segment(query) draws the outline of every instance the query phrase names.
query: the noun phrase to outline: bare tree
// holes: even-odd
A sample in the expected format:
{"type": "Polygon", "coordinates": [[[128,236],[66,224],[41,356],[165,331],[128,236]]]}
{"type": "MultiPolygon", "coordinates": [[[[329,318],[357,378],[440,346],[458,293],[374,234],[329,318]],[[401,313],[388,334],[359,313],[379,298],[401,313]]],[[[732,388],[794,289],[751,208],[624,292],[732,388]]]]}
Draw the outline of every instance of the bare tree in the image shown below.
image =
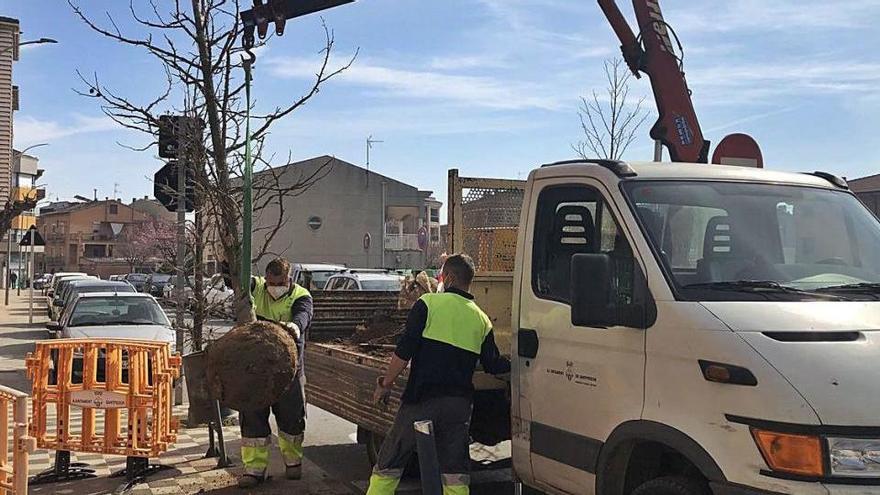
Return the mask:
{"type": "Polygon", "coordinates": [[[158,62],[165,83],[153,98],[139,102],[105,85],[96,75],[80,77],[85,87],[79,94],[97,100],[106,115],[123,127],[150,135],[150,143],[132,149],[147,151],[154,145],[161,113],[173,111],[199,119],[206,124],[203,135],[185,143],[184,160],[194,167],[196,195],[201,198],[200,212],[216,236],[219,253],[229,268],[229,279],[236,293],[236,320],[240,322],[252,321],[254,317],[248,297],[248,287],[240,287],[241,230],[242,211],[240,201],[246,137],[245,127],[247,111],[251,111],[254,162],[255,166],[254,201],[255,209],[274,207],[281,213],[277,221],[259,236],[255,236],[254,252],[258,258],[268,252],[266,247],[284,225],[283,210],[285,198],[301,193],[322,177],[323,172],[307,177],[298,177],[289,156],[283,161],[263,153],[272,126],[304,105],[317,94],[322,85],[351,66],[357,53],[340,66],[331,67],[330,57],[334,46],[334,34],[324,25],[325,36],[314,78],[301,94],[266,112],[256,112],[254,107],[247,109],[243,64],[244,50],[238,46],[243,29],[239,15],[242,0],[176,0],[162,3],[161,8],[155,0],[140,2],[129,1],[129,15],[141,34],[124,33],[110,13],[105,13],[106,21],[98,21],[83,10],[75,0],[68,0],[73,12],[92,30],[111,40],[146,52],[158,62]]]}
{"type": "Polygon", "coordinates": [[[607,85],[604,94],[593,90],[590,98],[582,97],[578,112],[583,133],[585,138],[571,147],[583,158],[619,159],[636,137],[636,133],[648,116],[648,112],[643,108],[644,96],[633,105],[629,105],[629,82],[632,74],[621,58],[604,61],[604,71],[607,85]]]}

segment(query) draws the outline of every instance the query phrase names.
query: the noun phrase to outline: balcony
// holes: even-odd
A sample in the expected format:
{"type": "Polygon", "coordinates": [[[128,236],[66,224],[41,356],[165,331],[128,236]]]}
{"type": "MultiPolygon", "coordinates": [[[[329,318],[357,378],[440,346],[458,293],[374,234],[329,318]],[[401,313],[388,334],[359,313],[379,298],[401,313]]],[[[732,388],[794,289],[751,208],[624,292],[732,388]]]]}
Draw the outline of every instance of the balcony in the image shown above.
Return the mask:
{"type": "Polygon", "coordinates": [[[385,234],[385,250],[392,251],[421,251],[418,240],[418,234],[385,234]]]}

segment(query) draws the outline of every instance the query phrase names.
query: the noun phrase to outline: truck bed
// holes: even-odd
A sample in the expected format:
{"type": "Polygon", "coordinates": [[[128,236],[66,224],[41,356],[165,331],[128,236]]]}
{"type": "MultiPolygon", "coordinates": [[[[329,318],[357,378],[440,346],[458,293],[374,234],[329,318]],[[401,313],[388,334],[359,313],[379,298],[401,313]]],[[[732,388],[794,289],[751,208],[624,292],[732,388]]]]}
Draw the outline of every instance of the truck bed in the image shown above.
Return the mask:
{"type": "Polygon", "coordinates": [[[307,378],[306,389],[308,402],[316,406],[370,431],[384,433],[390,430],[396,413],[406,380],[405,376],[398,379],[387,406],[376,405],[371,402],[377,379],[390,362],[390,351],[380,352],[365,352],[368,348],[357,350],[357,346],[310,342],[306,347],[304,363],[306,367],[307,378]]]}

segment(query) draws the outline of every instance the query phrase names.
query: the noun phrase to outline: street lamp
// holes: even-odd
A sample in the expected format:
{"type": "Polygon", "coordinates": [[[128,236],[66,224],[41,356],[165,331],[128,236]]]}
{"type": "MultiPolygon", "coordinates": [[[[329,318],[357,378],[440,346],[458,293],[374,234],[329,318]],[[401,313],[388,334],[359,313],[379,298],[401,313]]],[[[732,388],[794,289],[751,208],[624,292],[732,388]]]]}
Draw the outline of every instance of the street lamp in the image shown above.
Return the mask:
{"type": "MultiPolygon", "coordinates": [[[[47,38],[43,37],[36,40],[31,40],[18,43],[18,47],[27,45],[44,44],[55,44],[59,41],[51,38],[47,38]]],[[[0,54],[3,54],[12,49],[16,46],[13,45],[0,50],[0,54]]]]}
{"type": "MultiPolygon", "coordinates": [[[[6,272],[5,289],[5,305],[9,305],[9,297],[11,266],[11,259],[12,227],[11,224],[7,234],[6,259],[6,264],[7,268],[6,272]]],[[[49,143],[39,143],[27,147],[23,150],[16,153],[19,158],[24,155],[30,150],[35,148],[49,145],[49,143]]],[[[10,202],[12,201],[13,181],[14,171],[10,169],[9,192],[10,202]]],[[[20,287],[21,273],[21,256],[19,255],[19,272],[16,285],[20,287]]],[[[20,294],[20,288],[18,294],[20,294]]]]}

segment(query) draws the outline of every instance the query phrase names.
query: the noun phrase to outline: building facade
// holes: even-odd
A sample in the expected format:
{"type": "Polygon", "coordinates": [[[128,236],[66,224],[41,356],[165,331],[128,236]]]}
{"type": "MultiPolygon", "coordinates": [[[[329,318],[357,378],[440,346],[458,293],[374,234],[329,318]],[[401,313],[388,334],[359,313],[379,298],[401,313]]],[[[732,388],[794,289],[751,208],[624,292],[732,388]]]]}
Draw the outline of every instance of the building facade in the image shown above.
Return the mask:
{"type": "Polygon", "coordinates": [[[848,180],[849,187],[870,210],[880,218],[880,174],[869,176],[852,180],[848,180]]]}
{"type": "Polygon", "coordinates": [[[48,273],[60,271],[84,271],[104,277],[114,274],[128,273],[133,267],[126,261],[124,250],[126,232],[135,226],[154,218],[148,214],[112,198],[101,201],[93,201],[75,204],[67,208],[43,211],[37,220],[38,228],[46,241],[45,255],[38,270],[48,273]]]}
{"type": "MultiPolygon", "coordinates": [[[[277,169],[283,183],[287,186],[305,181],[314,182],[310,187],[286,198],[281,212],[275,205],[256,211],[254,221],[254,253],[267,241],[267,235],[282,215],[283,225],[268,244],[267,255],[257,266],[261,271],[273,255],[283,256],[293,262],[308,263],[333,263],[362,268],[406,268],[421,269],[431,264],[440,236],[440,202],[432,197],[432,193],[329,156],[321,156],[293,164],[283,169],[277,169]]],[[[255,174],[255,183],[259,184],[261,174],[255,174]]]]}
{"type": "Polygon", "coordinates": [[[17,108],[17,90],[13,85],[13,62],[18,60],[19,24],[18,20],[6,17],[0,17],[0,205],[5,204],[9,198],[12,186],[10,180],[13,173],[13,113],[17,108]]]}

